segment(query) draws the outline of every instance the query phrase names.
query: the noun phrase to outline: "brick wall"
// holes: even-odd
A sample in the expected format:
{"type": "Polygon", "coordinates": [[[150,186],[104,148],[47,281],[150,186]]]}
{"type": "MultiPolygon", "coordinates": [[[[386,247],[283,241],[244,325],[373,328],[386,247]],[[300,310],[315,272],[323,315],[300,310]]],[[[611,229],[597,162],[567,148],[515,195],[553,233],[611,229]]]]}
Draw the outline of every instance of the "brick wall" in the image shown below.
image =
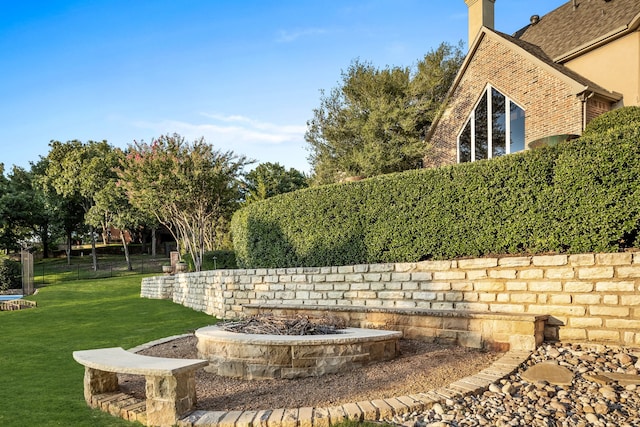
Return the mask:
{"type": "MultiPolygon", "coordinates": [[[[558,134],[582,134],[582,103],[568,83],[535,62],[531,58],[499,37],[487,35],[483,39],[451,97],[446,109],[434,130],[429,142],[430,152],[425,158],[425,166],[432,167],[456,163],[457,137],[487,85],[490,84],[519,105],[525,110],[525,144],[543,137],[558,134]]],[[[595,108],[591,112],[596,113],[595,108]]]]}
{"type": "Polygon", "coordinates": [[[545,329],[545,339],[580,342],[587,341],[640,346],[640,253],[558,255],[523,257],[505,257],[411,263],[379,264],[313,268],[222,270],[147,278],[143,279],[141,296],[149,298],[171,298],[177,303],[223,318],[241,318],[244,304],[289,304],[318,306],[341,305],[349,306],[422,308],[503,313],[531,313],[551,316],[545,329]]]}
{"type": "Polygon", "coordinates": [[[600,115],[605,113],[611,110],[612,106],[611,102],[601,97],[597,96],[593,96],[593,97],[587,100],[587,105],[586,120],[587,124],[592,120],[600,115]]]}

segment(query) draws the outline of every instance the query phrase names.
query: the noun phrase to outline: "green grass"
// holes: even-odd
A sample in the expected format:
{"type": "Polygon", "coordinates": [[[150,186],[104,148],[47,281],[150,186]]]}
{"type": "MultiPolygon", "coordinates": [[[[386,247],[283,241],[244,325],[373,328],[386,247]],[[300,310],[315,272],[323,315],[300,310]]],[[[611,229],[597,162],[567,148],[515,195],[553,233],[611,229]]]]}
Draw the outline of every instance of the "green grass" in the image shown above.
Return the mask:
{"type": "Polygon", "coordinates": [[[83,398],[83,367],[72,359],[73,350],[120,346],[126,349],[155,339],[188,332],[216,321],[213,317],[164,300],[150,300],[139,298],[141,275],[130,277],[68,282],[41,288],[38,294],[29,298],[38,302],[38,308],[11,312],[0,312],[0,426],[131,426],[132,424],[88,407],[83,398]]]}
{"type": "Polygon", "coordinates": [[[161,255],[154,257],[146,255],[131,255],[132,271],[128,271],[124,255],[98,254],[98,271],[93,271],[92,258],[89,253],[84,256],[73,256],[69,265],[66,257],[50,258],[40,260],[34,263],[34,283],[36,287],[44,285],[74,280],[88,280],[146,274],[155,273],[159,275],[162,271],[162,265],[168,265],[170,261],[168,257],[161,255]]]}

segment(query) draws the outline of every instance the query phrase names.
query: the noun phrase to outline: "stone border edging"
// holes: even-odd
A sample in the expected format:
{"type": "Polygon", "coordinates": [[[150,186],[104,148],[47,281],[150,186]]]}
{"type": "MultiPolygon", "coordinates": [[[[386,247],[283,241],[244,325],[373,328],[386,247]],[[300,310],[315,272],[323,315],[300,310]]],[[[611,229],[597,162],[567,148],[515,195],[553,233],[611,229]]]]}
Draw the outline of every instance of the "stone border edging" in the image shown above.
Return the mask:
{"type": "Polygon", "coordinates": [[[176,335],[158,339],[147,343],[142,344],[133,348],[126,350],[133,353],[137,353],[157,345],[163,344],[177,339],[190,337],[195,335],[193,333],[188,333],[184,334],[176,335]]]}
{"type": "MultiPolygon", "coordinates": [[[[449,399],[479,393],[489,388],[490,384],[497,382],[515,372],[521,364],[527,361],[533,352],[527,351],[509,351],[489,367],[477,373],[458,380],[444,387],[419,393],[385,399],[380,399],[351,403],[325,408],[280,408],[255,411],[209,411],[197,410],[176,422],[179,427],[243,427],[247,426],[262,427],[325,427],[348,419],[358,421],[366,420],[370,421],[391,420],[394,416],[428,409],[437,403],[441,403],[449,399]]],[[[184,338],[194,335],[190,333],[163,338],[140,345],[128,351],[136,352],[180,338],[184,338]]],[[[119,415],[123,418],[130,419],[130,417],[119,415]]],[[[107,410],[117,416],[119,411],[115,413],[107,410]]],[[[138,417],[138,421],[144,422],[138,417]]],[[[112,399],[111,404],[115,403],[112,399]]]]}
{"type": "Polygon", "coordinates": [[[347,419],[357,421],[390,421],[394,416],[430,409],[434,404],[444,402],[448,399],[465,396],[469,394],[478,393],[488,389],[489,385],[510,375],[531,356],[532,352],[524,351],[509,351],[489,367],[476,374],[460,379],[444,387],[420,393],[385,399],[377,399],[324,408],[281,408],[269,410],[251,411],[209,411],[197,410],[177,422],[179,427],[251,427],[327,427],[347,419]]]}
{"type": "MultiPolygon", "coordinates": [[[[179,420],[176,425],[180,427],[327,427],[347,419],[357,421],[390,421],[395,416],[429,409],[437,403],[442,403],[449,399],[460,397],[485,391],[492,384],[510,375],[532,355],[531,351],[509,351],[489,367],[473,375],[457,380],[447,386],[423,392],[391,398],[364,401],[323,408],[304,407],[300,408],[283,408],[242,411],[213,411],[197,410],[179,420]]],[[[146,425],[146,417],[143,404],[124,393],[110,393],[96,397],[102,410],[127,420],[140,422],[146,425]]],[[[138,352],[150,347],[194,335],[190,333],[168,337],[146,343],[128,350],[132,352],[138,352]]]]}

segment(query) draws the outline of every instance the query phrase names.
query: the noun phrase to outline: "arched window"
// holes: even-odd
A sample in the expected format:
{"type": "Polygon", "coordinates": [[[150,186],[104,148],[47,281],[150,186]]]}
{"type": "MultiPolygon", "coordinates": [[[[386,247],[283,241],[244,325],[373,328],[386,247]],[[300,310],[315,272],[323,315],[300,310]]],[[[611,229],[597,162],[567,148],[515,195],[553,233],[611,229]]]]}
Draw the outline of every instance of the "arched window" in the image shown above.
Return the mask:
{"type": "Polygon", "coordinates": [[[510,99],[489,85],[486,89],[458,137],[458,163],[468,162],[495,157],[524,150],[525,128],[525,114],[523,109],[510,99]]]}

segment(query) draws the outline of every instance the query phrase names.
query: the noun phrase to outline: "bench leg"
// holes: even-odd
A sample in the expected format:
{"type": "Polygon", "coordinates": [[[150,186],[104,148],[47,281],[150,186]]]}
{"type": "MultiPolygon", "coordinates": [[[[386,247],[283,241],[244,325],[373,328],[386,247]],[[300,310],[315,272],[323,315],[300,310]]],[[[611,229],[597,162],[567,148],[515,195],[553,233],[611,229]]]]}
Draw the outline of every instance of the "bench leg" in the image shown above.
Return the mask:
{"type": "Polygon", "coordinates": [[[174,425],[178,419],[194,409],[196,403],[195,374],[194,370],[173,376],[159,377],[161,376],[146,376],[146,407],[147,425],[152,426],[157,426],[174,425]]]}
{"type": "Polygon", "coordinates": [[[119,389],[118,384],[118,378],[116,373],[103,371],[87,367],[85,367],[84,384],[84,394],[85,400],[89,406],[93,407],[97,406],[92,401],[92,397],[96,395],[116,391],[119,389]]]}

